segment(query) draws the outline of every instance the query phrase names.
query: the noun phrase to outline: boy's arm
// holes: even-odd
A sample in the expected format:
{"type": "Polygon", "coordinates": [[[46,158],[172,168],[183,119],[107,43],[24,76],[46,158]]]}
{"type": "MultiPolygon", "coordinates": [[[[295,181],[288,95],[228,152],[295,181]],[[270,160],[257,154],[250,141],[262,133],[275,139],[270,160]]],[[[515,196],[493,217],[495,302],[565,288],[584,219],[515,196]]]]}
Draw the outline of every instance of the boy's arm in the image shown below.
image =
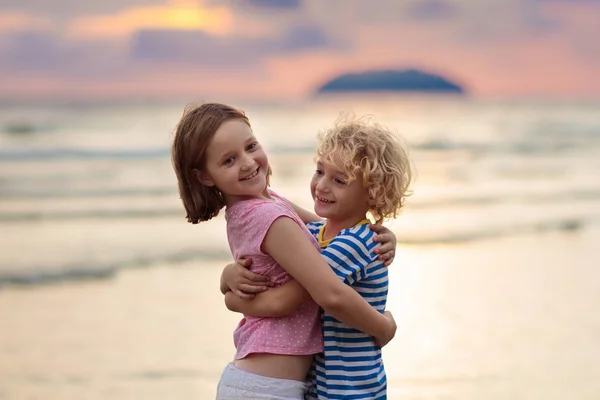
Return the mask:
{"type": "Polygon", "coordinates": [[[380,261],[384,261],[384,265],[387,267],[392,263],[395,257],[395,251],[397,244],[396,235],[391,231],[387,228],[380,224],[376,224],[374,225],[370,225],[370,229],[377,234],[373,237],[373,241],[380,243],[380,246],[376,247],[373,251],[377,254],[380,261]]]}
{"type": "Polygon", "coordinates": [[[224,269],[221,275],[220,282],[220,291],[224,294],[230,291],[242,298],[249,299],[254,297],[255,293],[263,292],[271,286],[270,278],[247,270],[253,261],[249,258],[237,259],[237,262],[228,264],[224,269]]]}
{"type": "Polygon", "coordinates": [[[308,292],[295,280],[292,279],[281,286],[256,295],[253,299],[242,299],[230,291],[225,294],[225,303],[228,309],[232,311],[241,313],[248,316],[259,317],[279,317],[287,315],[293,311],[305,301],[311,298],[308,292]]]}

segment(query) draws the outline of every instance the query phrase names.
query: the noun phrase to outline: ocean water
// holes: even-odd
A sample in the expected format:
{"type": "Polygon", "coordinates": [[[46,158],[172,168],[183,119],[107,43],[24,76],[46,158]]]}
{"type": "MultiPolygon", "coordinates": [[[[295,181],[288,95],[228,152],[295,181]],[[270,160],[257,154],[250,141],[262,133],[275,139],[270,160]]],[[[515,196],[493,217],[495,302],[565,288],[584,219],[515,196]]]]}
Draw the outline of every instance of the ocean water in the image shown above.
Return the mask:
{"type": "MultiPolygon", "coordinates": [[[[600,271],[596,244],[600,239],[600,102],[491,101],[452,97],[319,98],[295,104],[234,104],[246,110],[256,135],[266,148],[274,171],[272,187],[298,204],[311,208],[309,188],[317,132],[332,125],[341,111],[368,114],[401,134],[410,150],[415,173],[413,192],[401,217],[387,223],[399,240],[398,256],[391,270],[390,304],[400,325],[397,337],[384,352],[391,399],[600,399],[600,313],[600,271]]],[[[221,368],[231,354],[230,329],[238,317],[211,307],[210,318],[190,322],[182,317],[196,314],[204,302],[218,302],[218,268],[230,259],[222,216],[201,225],[187,224],[168,155],[174,127],[184,108],[182,104],[2,106],[0,115],[0,399],[135,398],[210,398],[221,368]],[[198,388],[198,381],[206,383],[206,391],[198,388]]]]}
{"type": "MultiPolygon", "coordinates": [[[[274,171],[273,187],[300,204],[310,207],[308,184],[312,172],[316,131],[331,126],[341,111],[370,116],[401,133],[410,149],[416,177],[404,216],[390,224],[401,243],[420,245],[473,241],[552,230],[579,230],[600,222],[600,104],[577,104],[482,102],[452,97],[433,99],[327,99],[295,105],[259,106],[239,104],[249,113],[256,134],[267,149],[274,171]]],[[[222,257],[228,254],[221,219],[194,227],[185,223],[168,154],[173,129],[182,110],[182,104],[166,105],[50,107],[6,107],[0,110],[0,223],[3,231],[0,255],[0,285],[35,283],[51,280],[110,275],[123,268],[146,265],[157,262],[222,257]]]]}
{"type": "MultiPolygon", "coordinates": [[[[308,184],[312,173],[316,131],[331,126],[341,111],[370,116],[400,133],[408,144],[416,173],[412,194],[402,217],[389,224],[401,243],[424,246],[436,243],[459,243],[559,230],[577,231],[600,222],[600,103],[572,104],[479,101],[453,97],[396,99],[383,97],[369,100],[332,98],[291,105],[238,105],[247,111],[259,140],[266,146],[274,171],[273,188],[310,209],[308,184]]],[[[184,105],[3,107],[0,111],[0,224],[3,234],[0,243],[0,285],[33,284],[55,280],[110,276],[123,268],[144,266],[155,262],[221,258],[228,255],[222,218],[197,226],[186,225],[168,153],[173,129],[184,105]]]]}

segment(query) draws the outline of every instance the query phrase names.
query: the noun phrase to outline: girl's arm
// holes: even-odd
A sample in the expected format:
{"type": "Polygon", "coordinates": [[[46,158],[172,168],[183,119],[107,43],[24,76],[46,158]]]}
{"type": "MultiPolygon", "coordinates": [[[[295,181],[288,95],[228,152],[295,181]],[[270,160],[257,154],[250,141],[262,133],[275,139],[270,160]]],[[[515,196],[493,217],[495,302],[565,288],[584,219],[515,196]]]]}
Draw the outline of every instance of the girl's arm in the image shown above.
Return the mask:
{"type": "MultiPolygon", "coordinates": [[[[220,283],[220,289],[223,294],[231,290],[234,294],[243,299],[249,299],[254,298],[256,294],[266,291],[271,285],[267,277],[252,272],[247,269],[251,264],[252,260],[247,258],[237,260],[237,262],[229,264],[225,267],[222,273],[220,283]]],[[[373,250],[378,254],[378,259],[384,262],[385,267],[390,265],[394,259],[396,246],[396,238],[393,232],[381,225],[371,225],[370,229],[377,233],[373,240],[382,244],[373,250]]],[[[248,315],[254,315],[250,312],[238,311],[248,315]]]]}
{"type": "Polygon", "coordinates": [[[296,213],[304,223],[304,224],[308,224],[310,222],[315,222],[320,221],[324,218],[321,218],[315,214],[299,206],[294,203],[290,202],[292,205],[296,213]]]}
{"type": "MultiPolygon", "coordinates": [[[[311,297],[307,292],[296,280],[290,280],[280,287],[268,290],[265,286],[258,285],[265,285],[263,275],[253,274],[261,278],[261,283],[257,284],[248,280],[242,287],[253,292],[252,294],[246,292],[243,297],[236,293],[229,291],[225,297],[225,304],[230,311],[238,312],[247,316],[260,317],[281,317],[289,314],[311,297]]],[[[242,273],[249,274],[245,268],[250,267],[249,259],[240,259],[237,263],[228,265],[225,269],[230,269],[230,272],[224,271],[222,276],[231,275],[229,279],[246,279],[241,276],[242,273]]],[[[323,251],[327,252],[328,248],[323,251]]]]}
{"type": "Polygon", "coordinates": [[[292,279],[279,287],[271,289],[258,295],[252,299],[243,299],[237,296],[231,291],[225,294],[225,303],[228,309],[232,311],[255,317],[281,317],[289,314],[311,297],[308,293],[297,281],[292,279]]]}
{"type": "Polygon", "coordinates": [[[225,278],[223,272],[220,279],[220,290],[222,294],[225,294],[231,290],[225,281],[225,278]]]}
{"type": "Polygon", "coordinates": [[[305,288],[313,299],[324,309],[335,318],[345,324],[377,338],[383,346],[394,336],[396,327],[395,323],[389,315],[381,314],[373,308],[353,289],[341,281],[320,255],[297,224],[292,219],[279,217],[271,225],[262,244],[263,251],[271,255],[299,284],[305,288]]]}

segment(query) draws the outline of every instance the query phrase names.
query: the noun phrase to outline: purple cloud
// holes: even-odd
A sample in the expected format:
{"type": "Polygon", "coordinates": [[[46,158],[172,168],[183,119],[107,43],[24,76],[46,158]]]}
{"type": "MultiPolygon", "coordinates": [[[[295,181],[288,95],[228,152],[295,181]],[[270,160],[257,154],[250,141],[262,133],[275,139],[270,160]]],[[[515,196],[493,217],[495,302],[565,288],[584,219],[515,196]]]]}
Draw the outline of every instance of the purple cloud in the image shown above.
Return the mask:
{"type": "Polygon", "coordinates": [[[433,21],[453,18],[457,16],[459,10],[454,4],[441,0],[423,0],[412,4],[409,9],[408,13],[413,19],[426,21],[429,20],[433,21]]]}
{"type": "Polygon", "coordinates": [[[86,1],[76,0],[2,0],[0,11],[22,11],[51,16],[57,18],[86,14],[106,13],[118,11],[133,7],[160,5],[164,4],[165,0],[108,0],[96,1],[90,0],[86,1]]]}
{"type": "Polygon", "coordinates": [[[254,39],[213,36],[199,30],[191,31],[156,29],[148,29],[139,31],[133,36],[130,54],[133,59],[150,61],[196,63],[200,65],[212,66],[216,65],[237,67],[241,65],[257,63],[269,56],[281,53],[290,53],[323,48],[336,48],[337,42],[332,39],[320,28],[316,26],[303,25],[291,28],[283,34],[270,38],[254,39]]]}
{"type": "Polygon", "coordinates": [[[230,64],[237,67],[242,63],[255,62],[262,52],[259,44],[255,41],[242,39],[234,40],[226,38],[212,36],[202,31],[194,30],[145,29],[137,32],[133,37],[130,52],[131,57],[136,60],[141,60],[159,62],[197,63],[199,65],[225,65],[230,64]]]}
{"type": "Polygon", "coordinates": [[[336,41],[332,38],[321,28],[315,25],[301,25],[291,28],[286,32],[278,46],[281,51],[290,52],[326,48],[338,48],[340,47],[336,41]]]}
{"type": "Polygon", "coordinates": [[[244,4],[261,8],[275,9],[278,10],[294,10],[299,8],[303,5],[301,0],[242,0],[243,5],[244,4]]]}

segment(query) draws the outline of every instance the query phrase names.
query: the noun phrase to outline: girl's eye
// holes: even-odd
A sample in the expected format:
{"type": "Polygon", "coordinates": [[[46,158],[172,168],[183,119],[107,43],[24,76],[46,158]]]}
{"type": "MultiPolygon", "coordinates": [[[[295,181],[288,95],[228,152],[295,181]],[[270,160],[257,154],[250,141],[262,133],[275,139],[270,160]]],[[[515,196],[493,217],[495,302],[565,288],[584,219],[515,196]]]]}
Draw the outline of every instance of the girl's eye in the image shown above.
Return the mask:
{"type": "Polygon", "coordinates": [[[258,147],[258,143],[252,143],[247,146],[246,150],[249,151],[256,149],[258,147]]]}
{"type": "Polygon", "coordinates": [[[223,165],[229,165],[233,163],[234,159],[233,157],[229,157],[227,158],[223,161],[223,165]]]}
{"type": "Polygon", "coordinates": [[[335,180],[334,180],[337,184],[342,185],[346,185],[346,181],[343,180],[339,178],[335,178],[335,180]]]}
{"type": "Polygon", "coordinates": [[[315,174],[320,176],[323,175],[323,171],[318,169],[315,171],[315,174]]]}

